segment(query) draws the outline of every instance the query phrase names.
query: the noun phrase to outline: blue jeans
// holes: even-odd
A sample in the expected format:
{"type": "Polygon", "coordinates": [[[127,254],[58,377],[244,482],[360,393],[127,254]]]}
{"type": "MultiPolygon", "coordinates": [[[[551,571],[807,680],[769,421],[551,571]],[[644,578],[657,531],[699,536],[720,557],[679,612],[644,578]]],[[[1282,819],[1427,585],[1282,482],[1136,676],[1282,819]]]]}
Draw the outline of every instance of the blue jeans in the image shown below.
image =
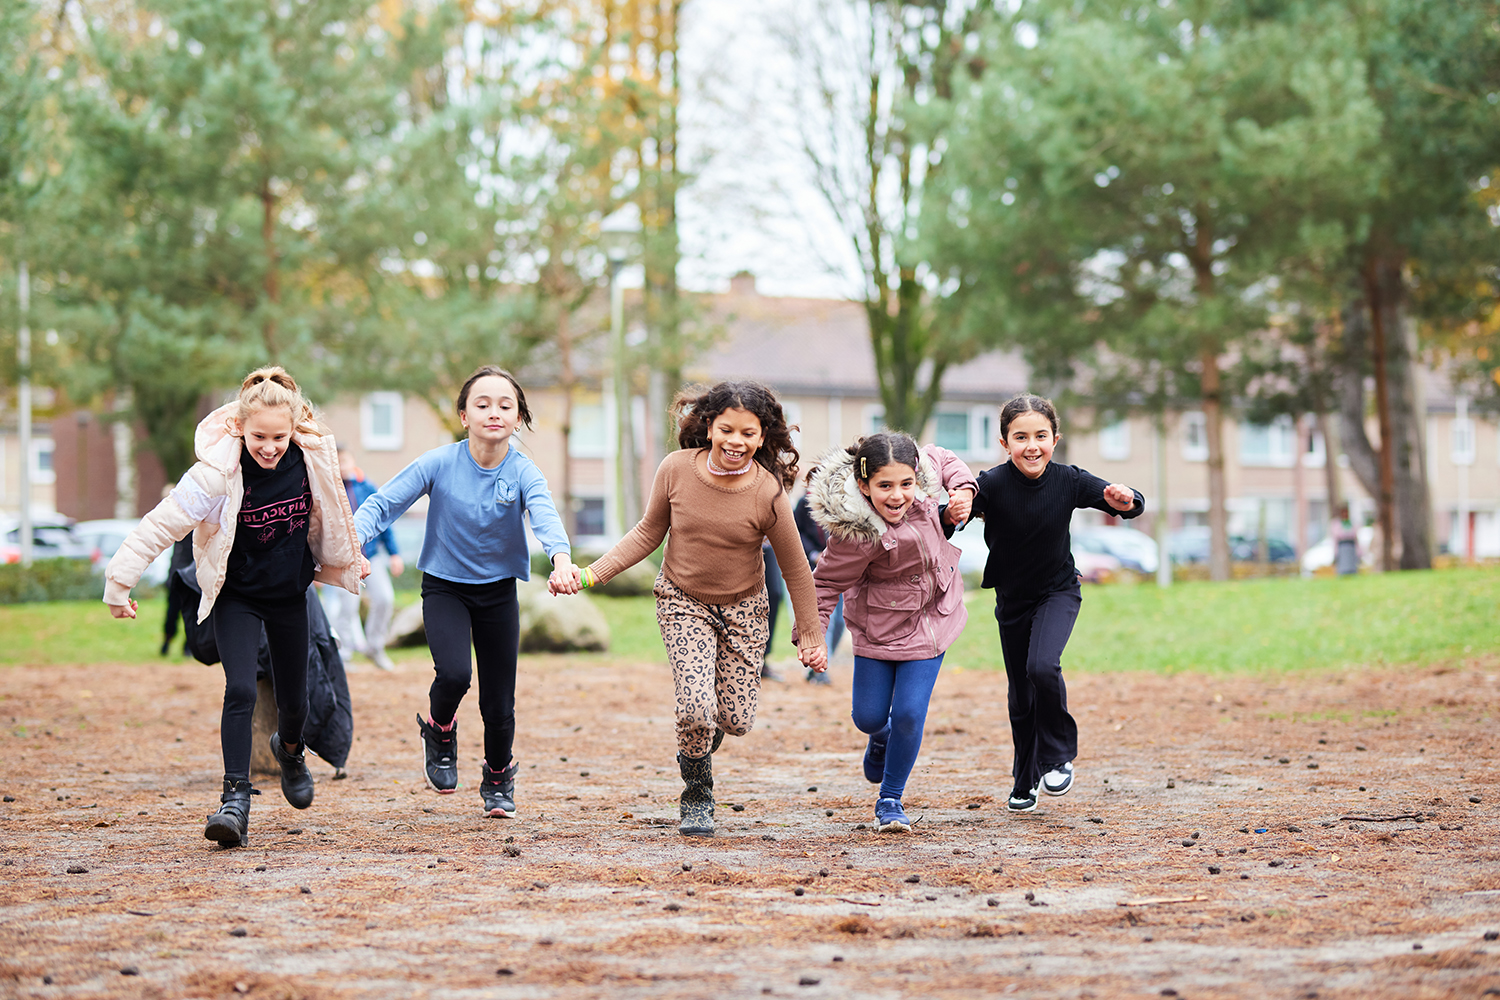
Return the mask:
{"type": "Polygon", "coordinates": [[[943,658],[941,654],[934,658],[910,661],[888,661],[856,656],[854,661],[852,719],[859,730],[877,737],[886,732],[887,747],[884,776],[878,793],[881,798],[901,799],[908,778],[919,753],[928,705],[943,658]]]}

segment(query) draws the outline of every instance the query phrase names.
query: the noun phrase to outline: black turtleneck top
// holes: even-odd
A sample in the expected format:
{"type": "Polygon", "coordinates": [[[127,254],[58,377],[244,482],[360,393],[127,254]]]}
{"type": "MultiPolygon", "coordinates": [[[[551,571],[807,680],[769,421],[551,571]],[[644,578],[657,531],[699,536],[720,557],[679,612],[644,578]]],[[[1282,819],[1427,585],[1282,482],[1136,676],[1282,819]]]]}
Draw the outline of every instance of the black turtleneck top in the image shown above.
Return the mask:
{"type": "Polygon", "coordinates": [[[1070,525],[1074,509],[1091,508],[1125,518],[1134,518],[1144,511],[1144,496],[1135,490],[1135,503],[1129,511],[1115,510],[1104,497],[1107,482],[1075,466],[1052,463],[1033,481],[1008,462],[978,474],[979,491],[973,502],[972,516],[984,518],[984,537],[989,551],[981,586],[996,589],[1000,601],[1030,601],[1057,590],[1077,586],[1077,573],[1071,552],[1070,525]]]}

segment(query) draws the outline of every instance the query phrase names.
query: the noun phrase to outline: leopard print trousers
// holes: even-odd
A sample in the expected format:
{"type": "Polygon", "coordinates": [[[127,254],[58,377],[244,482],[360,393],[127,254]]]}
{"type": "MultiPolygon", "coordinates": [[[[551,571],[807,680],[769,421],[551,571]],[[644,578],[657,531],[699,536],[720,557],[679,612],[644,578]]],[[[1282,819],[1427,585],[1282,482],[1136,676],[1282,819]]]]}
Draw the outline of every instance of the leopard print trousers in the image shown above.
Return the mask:
{"type": "Polygon", "coordinates": [[[676,701],[676,727],[679,753],[696,758],[709,753],[716,725],[728,735],[743,736],[753,727],[758,703],[760,675],[769,634],[769,604],[766,589],[735,604],[711,605],[687,594],[662,573],[657,576],[654,591],[657,601],[657,620],[673,673],[676,701]]]}

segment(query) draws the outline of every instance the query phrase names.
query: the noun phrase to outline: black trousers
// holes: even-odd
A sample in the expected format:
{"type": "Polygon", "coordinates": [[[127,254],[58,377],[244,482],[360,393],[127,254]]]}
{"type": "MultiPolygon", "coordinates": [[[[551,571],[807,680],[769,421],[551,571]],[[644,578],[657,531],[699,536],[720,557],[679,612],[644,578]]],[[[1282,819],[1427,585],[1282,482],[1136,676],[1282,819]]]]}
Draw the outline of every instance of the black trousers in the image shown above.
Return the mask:
{"type": "Polygon", "coordinates": [[[221,740],[225,775],[249,778],[252,718],[257,698],[258,652],[263,629],[269,645],[272,681],[276,697],[279,735],[284,743],[292,747],[302,743],[302,730],[308,714],[307,672],[309,649],[309,628],[305,595],[298,593],[289,602],[261,602],[221,593],[215,602],[211,617],[216,641],[225,674],[225,690],[221,724],[221,740]]]}
{"type": "Polygon", "coordinates": [[[1077,583],[1071,589],[1051,592],[1031,601],[1000,600],[997,604],[996,614],[1008,680],[1009,713],[1015,756],[1013,768],[1014,789],[1028,791],[1035,788],[1044,772],[1057,765],[1074,760],[1077,754],[1077,725],[1067,708],[1067,699],[1060,659],[1075,623],[1081,604],[1081,594],[1077,583]]]}
{"type": "Polygon", "coordinates": [[[436,675],[429,692],[431,720],[444,726],[452,720],[471,683],[471,642],[478,675],[480,712],[484,727],[485,762],[498,771],[511,761],[515,730],[515,693],[520,631],[515,578],[508,578],[485,584],[456,583],[424,573],[422,587],[424,625],[436,675]]]}

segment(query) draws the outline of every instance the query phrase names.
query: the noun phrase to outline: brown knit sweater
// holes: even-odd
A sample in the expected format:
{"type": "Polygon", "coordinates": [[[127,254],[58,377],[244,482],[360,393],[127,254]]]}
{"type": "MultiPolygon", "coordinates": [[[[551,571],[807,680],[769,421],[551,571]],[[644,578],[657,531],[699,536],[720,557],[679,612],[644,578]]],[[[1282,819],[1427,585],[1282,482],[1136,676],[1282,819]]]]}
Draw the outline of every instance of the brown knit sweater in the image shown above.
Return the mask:
{"type": "Polygon", "coordinates": [[[653,552],[670,531],[662,567],[666,576],[689,595],[710,604],[732,604],[753,595],[764,585],[763,537],[770,540],[791,598],[802,650],[823,646],[814,585],[786,492],[760,464],[735,480],[711,476],[701,467],[703,449],[676,451],[663,460],[656,474],[647,508],[640,522],[590,568],[601,584],[653,552]]]}

